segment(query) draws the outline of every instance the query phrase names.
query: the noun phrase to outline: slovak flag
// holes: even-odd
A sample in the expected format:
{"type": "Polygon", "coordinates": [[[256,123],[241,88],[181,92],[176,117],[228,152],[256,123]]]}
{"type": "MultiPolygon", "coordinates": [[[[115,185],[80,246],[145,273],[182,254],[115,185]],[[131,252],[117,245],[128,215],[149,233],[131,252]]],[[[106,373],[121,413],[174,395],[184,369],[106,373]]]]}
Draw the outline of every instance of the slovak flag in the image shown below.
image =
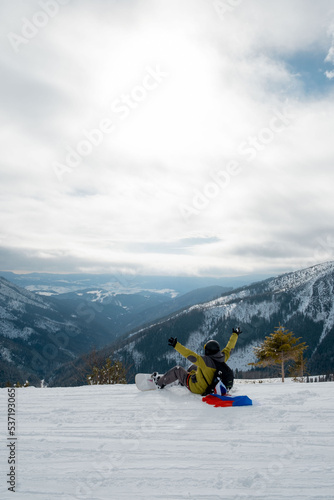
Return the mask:
{"type": "Polygon", "coordinates": [[[249,397],[245,395],[237,396],[210,394],[210,395],[203,397],[202,400],[204,402],[215,407],[224,407],[243,406],[247,406],[252,405],[252,401],[249,397]]]}
{"type": "Polygon", "coordinates": [[[216,385],[214,389],[214,390],[213,394],[218,395],[224,395],[228,392],[226,386],[222,383],[224,382],[219,381],[216,385]]]}

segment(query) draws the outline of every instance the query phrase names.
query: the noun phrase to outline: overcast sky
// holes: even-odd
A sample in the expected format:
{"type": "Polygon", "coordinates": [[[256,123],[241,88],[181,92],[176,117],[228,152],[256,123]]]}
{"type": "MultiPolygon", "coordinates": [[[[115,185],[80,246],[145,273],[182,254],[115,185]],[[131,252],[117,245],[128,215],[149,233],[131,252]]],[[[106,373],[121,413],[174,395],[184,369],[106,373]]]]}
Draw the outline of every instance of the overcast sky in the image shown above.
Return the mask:
{"type": "Polygon", "coordinates": [[[145,274],[228,276],[255,273],[277,274],[334,259],[334,139],[334,4],[332,0],[73,0],[1,0],[0,79],[1,141],[0,270],[58,272],[133,272],[145,274]]]}

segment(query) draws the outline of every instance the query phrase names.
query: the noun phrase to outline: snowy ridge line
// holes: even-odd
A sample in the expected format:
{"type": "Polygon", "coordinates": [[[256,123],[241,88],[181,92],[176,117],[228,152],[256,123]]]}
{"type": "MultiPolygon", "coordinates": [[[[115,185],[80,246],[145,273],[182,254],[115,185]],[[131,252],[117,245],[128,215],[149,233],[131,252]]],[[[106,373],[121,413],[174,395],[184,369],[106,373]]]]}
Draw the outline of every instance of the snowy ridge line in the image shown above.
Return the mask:
{"type": "Polygon", "coordinates": [[[285,274],[274,279],[270,284],[269,288],[275,289],[277,286],[277,291],[285,291],[290,290],[296,288],[301,285],[313,280],[314,283],[318,279],[323,277],[328,274],[329,271],[334,271],[334,261],[330,261],[325,263],[319,264],[302,270],[289,273],[285,274]]]}
{"type": "Polygon", "coordinates": [[[50,305],[44,301],[42,297],[27,290],[22,288],[20,288],[4,279],[5,278],[0,277],[0,297],[3,300],[12,300],[12,305],[15,310],[16,307],[19,311],[24,304],[27,304],[44,309],[53,309],[50,305]],[[22,295],[25,298],[22,301],[22,295]]]}
{"type": "Polygon", "coordinates": [[[312,290],[312,286],[320,279],[326,276],[330,271],[334,271],[334,261],[321,264],[299,271],[297,271],[282,275],[276,278],[270,278],[242,288],[233,292],[229,292],[222,297],[212,300],[204,305],[209,308],[216,305],[222,305],[237,300],[241,300],[258,296],[265,295],[270,292],[271,293],[277,294],[296,289],[301,286],[307,287],[307,289],[312,290]],[[263,286],[260,292],[257,290],[263,286]],[[255,291],[252,293],[252,288],[255,291]]]}
{"type": "Polygon", "coordinates": [[[219,319],[220,318],[225,319],[229,317],[232,318],[234,317],[238,322],[249,323],[254,316],[259,315],[264,318],[269,319],[273,313],[277,312],[279,308],[279,303],[275,301],[274,297],[270,302],[269,300],[256,303],[249,303],[241,301],[225,304],[213,305],[211,304],[206,307],[205,313],[211,318],[219,319]]]}
{"type": "MultiPolygon", "coordinates": [[[[275,303],[275,295],[271,301],[264,301],[258,304],[247,302],[247,298],[264,297],[270,293],[278,294],[301,287],[300,293],[295,296],[295,302],[300,301],[296,310],[287,315],[286,320],[288,320],[298,312],[309,317],[317,322],[324,321],[324,326],[322,334],[319,340],[319,345],[334,325],[334,306],[333,302],[330,298],[333,297],[333,287],[334,277],[329,276],[325,283],[329,288],[327,295],[329,299],[330,313],[327,311],[321,311],[315,314],[314,295],[314,289],[319,281],[323,288],[325,285],[321,281],[327,276],[329,271],[334,269],[334,262],[323,264],[295,273],[290,273],[274,280],[259,294],[250,294],[251,285],[246,289],[236,293],[232,293],[227,296],[211,301],[201,306],[193,306],[193,309],[201,307],[207,311],[217,309],[217,313],[211,316],[235,317],[239,320],[245,322],[249,322],[256,314],[268,320],[279,308],[279,303],[275,303]],[[292,274],[294,279],[291,280],[292,274]]],[[[323,300],[320,304],[321,308],[325,302],[323,293],[319,298],[323,300]]],[[[257,289],[260,284],[255,284],[254,288],[257,289]]]]}

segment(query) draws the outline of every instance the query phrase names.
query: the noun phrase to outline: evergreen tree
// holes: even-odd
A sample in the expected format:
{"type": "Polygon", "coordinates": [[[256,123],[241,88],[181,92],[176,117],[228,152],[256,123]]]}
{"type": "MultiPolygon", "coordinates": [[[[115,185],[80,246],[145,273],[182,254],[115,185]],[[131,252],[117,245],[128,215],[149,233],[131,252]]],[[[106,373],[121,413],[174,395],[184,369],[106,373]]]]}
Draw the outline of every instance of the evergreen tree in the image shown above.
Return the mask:
{"type": "Polygon", "coordinates": [[[288,331],[285,327],[278,325],[280,326],[275,328],[275,332],[265,338],[264,342],[259,347],[255,347],[254,350],[257,360],[255,363],[250,363],[250,365],[257,366],[263,366],[280,365],[281,370],[282,382],[284,382],[285,372],[285,363],[290,360],[297,362],[300,358],[307,347],[305,342],[299,344],[300,338],[295,338],[293,333],[288,331]]]}

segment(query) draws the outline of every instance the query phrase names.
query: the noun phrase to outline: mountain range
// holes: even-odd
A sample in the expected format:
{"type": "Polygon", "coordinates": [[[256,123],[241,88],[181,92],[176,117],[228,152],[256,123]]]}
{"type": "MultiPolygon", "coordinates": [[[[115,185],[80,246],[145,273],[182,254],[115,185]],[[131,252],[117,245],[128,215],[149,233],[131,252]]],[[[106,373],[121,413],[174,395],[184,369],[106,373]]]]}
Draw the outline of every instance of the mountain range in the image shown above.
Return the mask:
{"type": "Polygon", "coordinates": [[[149,291],[147,292],[170,294],[171,297],[183,295],[196,289],[205,288],[211,286],[220,286],[230,289],[250,284],[271,276],[267,274],[254,274],[231,277],[216,278],[210,277],[188,276],[156,276],[132,275],[123,273],[113,274],[67,274],[45,273],[30,273],[22,274],[5,271],[0,271],[0,275],[15,284],[30,291],[49,296],[89,289],[104,290],[118,294],[122,293],[129,294],[149,291]]]}
{"type": "MultiPolygon", "coordinates": [[[[236,348],[229,361],[229,365],[234,369],[249,370],[249,363],[255,360],[253,349],[280,324],[287,328],[308,345],[306,356],[308,360],[308,369],[311,374],[333,372],[334,368],[334,262],[327,262],[309,268],[272,278],[222,294],[222,296],[206,303],[192,306],[174,314],[147,327],[132,331],[103,351],[104,357],[112,355],[122,360],[129,368],[131,376],[137,372],[165,371],[175,364],[186,365],[185,361],[176,351],[169,347],[167,341],[170,336],[177,337],[180,342],[196,352],[203,353],[203,346],[209,338],[217,339],[223,348],[227,342],[234,326],[240,326],[243,332],[239,337],[236,348]]],[[[60,377],[55,379],[61,383],[65,383],[60,377]]]]}
{"type": "Polygon", "coordinates": [[[77,291],[48,296],[27,290],[10,282],[4,278],[0,278],[0,385],[15,381],[23,382],[27,379],[33,384],[40,384],[41,379],[48,380],[56,370],[66,363],[72,364],[80,355],[110,344],[119,336],[132,329],[185,307],[217,297],[229,288],[214,286],[192,291],[176,297],[167,290],[156,292],[146,290],[137,292],[133,288],[130,293],[119,293],[101,289],[81,289],[77,291]]]}
{"type": "Polygon", "coordinates": [[[231,367],[240,371],[250,370],[248,363],[254,361],[253,348],[261,343],[280,323],[308,344],[306,354],[310,373],[333,371],[334,365],[334,262],[328,262],[305,269],[285,274],[231,290],[215,286],[193,291],[173,298],[169,291],[141,291],[129,294],[112,292],[97,288],[87,289],[51,296],[42,296],[0,278],[0,383],[11,380],[26,378],[37,385],[42,378],[51,385],[77,385],[85,382],[83,375],[87,361],[87,354],[96,348],[99,357],[111,356],[122,360],[127,367],[130,381],[136,372],[164,371],[175,364],[187,364],[166,342],[170,336],[177,337],[181,343],[198,352],[202,352],[204,343],[210,338],[217,339],[223,348],[234,327],[239,325],[243,331],[229,361],[231,367]]]}

